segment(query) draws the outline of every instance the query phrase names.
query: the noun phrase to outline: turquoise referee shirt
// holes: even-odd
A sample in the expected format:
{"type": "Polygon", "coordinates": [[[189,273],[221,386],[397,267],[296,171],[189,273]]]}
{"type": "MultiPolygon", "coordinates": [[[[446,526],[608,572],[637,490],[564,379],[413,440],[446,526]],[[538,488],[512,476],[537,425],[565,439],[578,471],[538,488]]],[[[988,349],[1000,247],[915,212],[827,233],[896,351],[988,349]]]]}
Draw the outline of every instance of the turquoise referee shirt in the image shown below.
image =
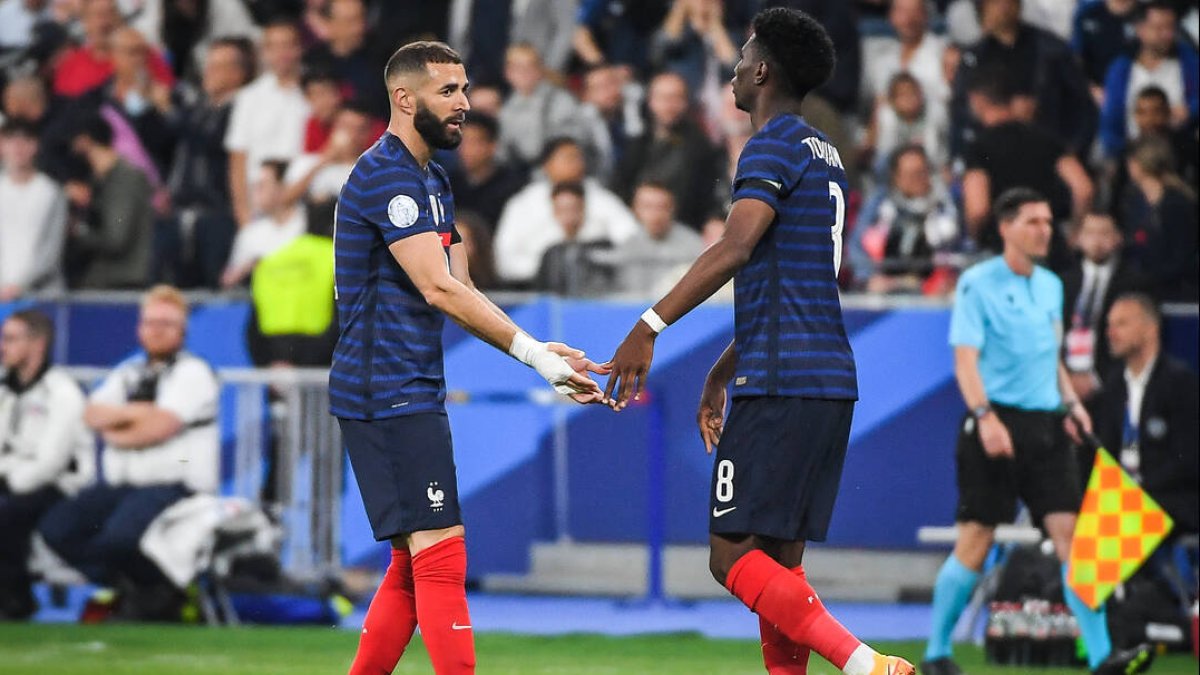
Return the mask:
{"type": "Polygon", "coordinates": [[[980,351],[979,369],[988,399],[994,403],[1028,410],[1049,411],[1058,409],[1062,403],[1058,382],[1059,349],[1061,332],[1063,295],[1062,284],[1056,274],[1036,265],[1030,278],[1013,273],[1001,255],[970,267],[958,281],[951,321],[949,341],[952,346],[974,347],[980,351]]]}

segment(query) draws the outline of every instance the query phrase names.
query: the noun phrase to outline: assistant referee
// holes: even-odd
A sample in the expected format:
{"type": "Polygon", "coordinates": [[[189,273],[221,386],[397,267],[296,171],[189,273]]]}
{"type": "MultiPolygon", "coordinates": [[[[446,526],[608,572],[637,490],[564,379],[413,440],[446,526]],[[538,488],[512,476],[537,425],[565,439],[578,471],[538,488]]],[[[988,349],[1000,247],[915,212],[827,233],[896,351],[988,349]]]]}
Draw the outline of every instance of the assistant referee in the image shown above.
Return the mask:
{"type": "Polygon", "coordinates": [[[1065,572],[1081,496],[1080,478],[1066,435],[1079,442],[1079,430],[1092,431],[1088,413],[1075,397],[1060,357],[1063,294],[1061,280],[1037,263],[1048,255],[1052,234],[1052,211],[1046,198],[1029,188],[1014,188],[999,195],[994,208],[1004,246],[1002,255],[979,263],[964,273],[958,284],[950,331],[950,343],[954,348],[956,378],[968,410],[962,421],[956,452],[958,499],[956,514],[958,537],[954,551],[940,570],[935,586],[931,635],[920,671],[928,675],[956,675],[961,672],[952,659],[950,635],[976,584],[997,524],[1010,522],[1016,517],[1018,496],[1049,535],[1062,562],[1066,602],[1078,620],[1088,653],[1090,669],[1100,673],[1136,673],[1149,665],[1149,650],[1134,650],[1113,654],[1104,611],[1091,611],[1065,584],[1065,572]]]}

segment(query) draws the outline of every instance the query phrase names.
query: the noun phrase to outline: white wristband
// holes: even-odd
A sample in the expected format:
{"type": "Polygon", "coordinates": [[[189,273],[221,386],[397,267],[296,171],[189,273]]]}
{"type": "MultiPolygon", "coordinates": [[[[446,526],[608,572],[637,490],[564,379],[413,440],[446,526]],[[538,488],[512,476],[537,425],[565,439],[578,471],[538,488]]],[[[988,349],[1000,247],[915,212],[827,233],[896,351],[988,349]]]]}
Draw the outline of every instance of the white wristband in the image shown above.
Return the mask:
{"type": "Polygon", "coordinates": [[[649,308],[641,315],[640,319],[648,325],[654,333],[659,334],[668,326],[655,311],[653,308],[649,308]]]}

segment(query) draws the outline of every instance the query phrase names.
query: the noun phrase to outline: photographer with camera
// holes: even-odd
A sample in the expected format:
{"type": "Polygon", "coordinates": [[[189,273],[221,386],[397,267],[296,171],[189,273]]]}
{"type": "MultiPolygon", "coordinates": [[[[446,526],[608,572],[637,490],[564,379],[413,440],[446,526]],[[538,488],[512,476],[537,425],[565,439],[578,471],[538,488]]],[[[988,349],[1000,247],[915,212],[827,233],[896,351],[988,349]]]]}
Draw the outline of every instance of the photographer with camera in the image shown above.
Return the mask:
{"type": "MultiPolygon", "coordinates": [[[[145,353],[119,364],[90,396],[83,420],[104,439],[102,460],[103,482],[50,509],[38,527],[50,548],[98,585],[116,588],[121,616],[150,620],[176,620],[184,597],[140,550],[139,542],[147,527],[160,513],[179,500],[196,493],[216,493],[219,476],[219,439],[217,421],[219,386],[211,367],[203,360],[183,350],[187,319],[187,302],[177,289],[165,285],[150,289],[142,298],[137,337],[145,353]]],[[[109,601],[95,608],[103,615],[119,607],[109,601]]]]}

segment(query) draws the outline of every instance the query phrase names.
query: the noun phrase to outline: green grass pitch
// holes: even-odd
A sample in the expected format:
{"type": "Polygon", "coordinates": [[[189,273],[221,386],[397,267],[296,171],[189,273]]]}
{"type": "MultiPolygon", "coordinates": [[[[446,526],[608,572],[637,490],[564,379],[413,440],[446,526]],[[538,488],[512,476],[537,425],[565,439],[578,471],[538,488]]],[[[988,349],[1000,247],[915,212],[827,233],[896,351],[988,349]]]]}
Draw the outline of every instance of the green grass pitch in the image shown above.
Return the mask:
{"type": "MultiPolygon", "coordinates": [[[[358,636],[350,631],[320,628],[223,628],[117,625],[97,626],[0,624],[0,675],[284,675],[338,675],[346,672],[358,636]]],[[[612,638],[589,635],[546,637],[486,633],[477,636],[478,671],[485,675],[756,675],[763,674],[755,641],[711,640],[692,634],[612,638]]],[[[959,661],[970,675],[1017,675],[1019,669],[983,666],[981,650],[971,647],[959,647],[959,661]]],[[[419,640],[415,640],[396,671],[397,675],[427,675],[433,672],[419,640]]],[[[1158,661],[1151,673],[1166,675],[1195,675],[1198,667],[1191,655],[1170,655],[1158,661]]],[[[920,654],[920,643],[880,643],[877,647],[912,658],[920,654]]],[[[815,657],[809,671],[815,675],[836,675],[836,668],[815,657]]],[[[1035,669],[1039,675],[1080,675],[1086,671],[1035,669]]]]}

